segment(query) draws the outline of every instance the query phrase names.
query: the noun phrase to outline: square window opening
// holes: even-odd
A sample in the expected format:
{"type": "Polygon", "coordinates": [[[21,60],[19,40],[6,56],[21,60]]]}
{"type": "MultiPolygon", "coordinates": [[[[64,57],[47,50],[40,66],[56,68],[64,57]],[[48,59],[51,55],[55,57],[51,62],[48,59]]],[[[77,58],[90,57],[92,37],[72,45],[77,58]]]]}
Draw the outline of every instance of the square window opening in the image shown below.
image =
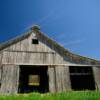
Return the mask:
{"type": "Polygon", "coordinates": [[[32,39],[32,44],[39,44],[39,43],[38,39],[32,39]]]}
{"type": "Polygon", "coordinates": [[[29,75],[28,80],[28,85],[31,86],[39,86],[40,84],[40,75],[29,75]]]}

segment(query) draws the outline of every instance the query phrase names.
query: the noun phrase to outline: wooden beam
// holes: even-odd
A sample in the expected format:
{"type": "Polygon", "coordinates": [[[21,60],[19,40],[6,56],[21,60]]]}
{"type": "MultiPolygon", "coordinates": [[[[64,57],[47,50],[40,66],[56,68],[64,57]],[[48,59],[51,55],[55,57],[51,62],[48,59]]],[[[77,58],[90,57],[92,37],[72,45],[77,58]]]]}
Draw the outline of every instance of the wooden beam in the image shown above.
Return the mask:
{"type": "Polygon", "coordinates": [[[55,54],[55,52],[51,52],[50,50],[50,52],[42,51],[25,51],[21,50],[23,51],[17,50],[5,50],[2,52],[19,52],[32,53],[48,53],[55,54]]]}
{"type": "MultiPolygon", "coordinates": [[[[80,66],[93,67],[100,67],[100,65],[89,65],[77,64],[69,64],[71,63],[65,64],[39,64],[27,63],[14,63],[15,66],[16,65],[27,65],[40,66],[50,66],[48,67],[52,66],[50,67],[55,66],[55,67],[59,66],[63,66],[61,67],[66,66],[78,66],[82,67],[80,66]]],[[[13,63],[3,63],[3,65],[7,65],[5,64],[9,65],[12,65],[13,63]]]]}

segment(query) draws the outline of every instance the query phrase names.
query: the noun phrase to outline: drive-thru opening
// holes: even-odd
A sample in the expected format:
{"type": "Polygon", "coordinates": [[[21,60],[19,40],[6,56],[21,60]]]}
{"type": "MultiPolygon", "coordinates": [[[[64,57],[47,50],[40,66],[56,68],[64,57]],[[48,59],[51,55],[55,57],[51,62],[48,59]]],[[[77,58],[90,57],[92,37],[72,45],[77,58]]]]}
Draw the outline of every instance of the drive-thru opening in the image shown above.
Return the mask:
{"type": "Polygon", "coordinates": [[[49,91],[48,86],[49,88],[48,83],[48,78],[47,71],[48,67],[46,66],[20,66],[20,71],[19,86],[19,91],[18,89],[19,93],[25,93],[36,92],[45,93],[49,91]]]}
{"type": "Polygon", "coordinates": [[[71,86],[73,90],[95,90],[95,84],[93,74],[92,67],[84,66],[86,67],[82,66],[70,66],[69,68],[70,74],[71,86]]]}

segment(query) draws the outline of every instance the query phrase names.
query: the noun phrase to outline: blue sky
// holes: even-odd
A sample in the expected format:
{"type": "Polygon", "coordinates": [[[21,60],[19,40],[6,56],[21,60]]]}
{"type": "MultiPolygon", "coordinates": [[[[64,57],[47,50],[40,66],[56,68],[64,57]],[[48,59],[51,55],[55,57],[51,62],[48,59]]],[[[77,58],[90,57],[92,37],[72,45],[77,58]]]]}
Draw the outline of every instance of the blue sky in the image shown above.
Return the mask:
{"type": "Polygon", "coordinates": [[[37,24],[41,26],[41,31],[42,31],[50,37],[57,41],[58,42],[66,48],[67,48],[74,53],[93,58],[98,59],[100,60],[100,14],[100,0],[0,0],[0,42],[2,42],[14,37],[18,35],[23,33],[31,27],[32,25],[37,24]]]}

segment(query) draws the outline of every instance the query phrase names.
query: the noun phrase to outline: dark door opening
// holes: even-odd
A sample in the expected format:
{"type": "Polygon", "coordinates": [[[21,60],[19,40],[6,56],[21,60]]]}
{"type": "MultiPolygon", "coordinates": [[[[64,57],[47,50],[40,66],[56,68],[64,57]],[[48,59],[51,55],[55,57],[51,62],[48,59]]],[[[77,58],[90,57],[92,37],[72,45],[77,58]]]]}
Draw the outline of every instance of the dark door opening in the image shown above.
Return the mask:
{"type": "Polygon", "coordinates": [[[85,67],[81,66],[77,67],[76,66],[72,66],[69,68],[70,74],[71,86],[73,90],[95,90],[95,84],[93,74],[92,67],[85,67]]]}
{"type": "Polygon", "coordinates": [[[19,86],[19,91],[18,89],[19,93],[25,93],[34,92],[45,93],[49,91],[48,86],[49,88],[48,83],[48,79],[47,70],[47,66],[20,66],[20,71],[19,86]]]}

